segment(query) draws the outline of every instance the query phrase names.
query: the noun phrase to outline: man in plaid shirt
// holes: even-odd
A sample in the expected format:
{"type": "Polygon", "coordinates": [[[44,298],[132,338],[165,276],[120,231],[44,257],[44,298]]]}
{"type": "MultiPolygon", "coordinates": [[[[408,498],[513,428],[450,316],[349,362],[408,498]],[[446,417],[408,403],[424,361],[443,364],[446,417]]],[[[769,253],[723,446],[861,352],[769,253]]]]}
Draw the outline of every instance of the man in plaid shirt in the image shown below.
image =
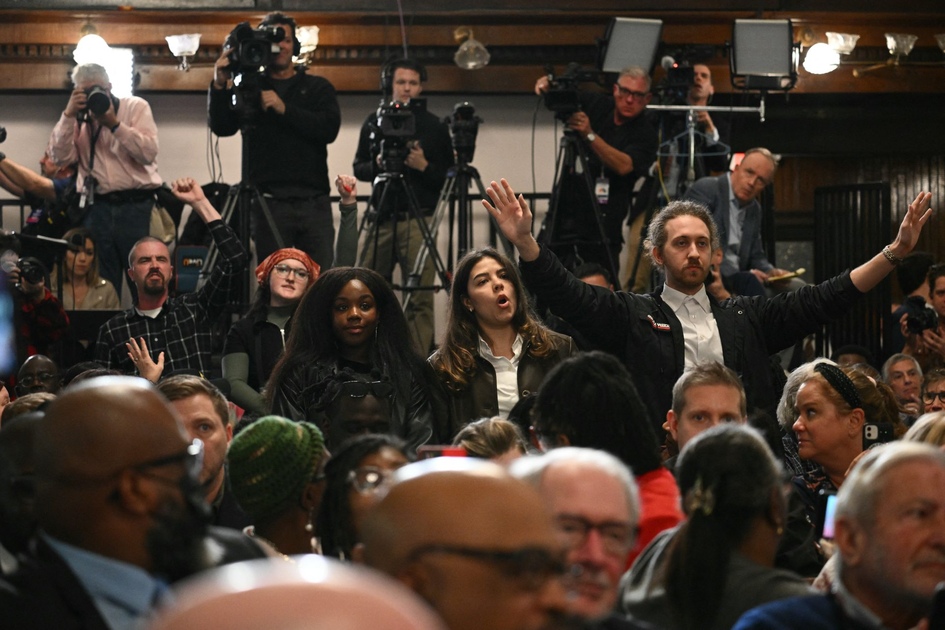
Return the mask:
{"type": "Polygon", "coordinates": [[[238,238],[206,198],[201,189],[192,178],[182,178],[173,183],[172,188],[177,198],[191,205],[206,224],[219,251],[219,258],[206,284],[193,293],[168,298],[168,287],[173,271],[167,246],[160,240],[150,237],[139,240],[130,252],[128,276],[137,287],[138,301],[134,307],[110,319],[100,330],[95,353],[96,360],[111,369],[156,380],[162,371],[169,373],[182,370],[194,370],[203,375],[210,373],[211,345],[211,322],[219,316],[236,286],[237,276],[245,267],[248,257],[238,238]]]}

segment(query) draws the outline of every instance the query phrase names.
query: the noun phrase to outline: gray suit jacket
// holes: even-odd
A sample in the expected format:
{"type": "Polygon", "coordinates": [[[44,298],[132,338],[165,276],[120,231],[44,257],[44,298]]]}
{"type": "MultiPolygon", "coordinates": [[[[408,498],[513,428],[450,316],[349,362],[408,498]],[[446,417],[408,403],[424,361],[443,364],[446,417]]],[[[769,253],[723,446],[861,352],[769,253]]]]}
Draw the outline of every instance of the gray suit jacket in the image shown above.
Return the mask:
{"type": "MultiPolygon", "coordinates": [[[[744,221],[742,227],[742,236],[738,251],[739,266],[736,270],[728,259],[723,259],[721,271],[724,278],[740,271],[747,271],[751,269],[759,269],[763,271],[769,271],[775,267],[767,258],[762,245],[761,234],[762,209],[759,203],[754,199],[745,209],[744,221]]],[[[701,203],[709,209],[716,223],[719,233],[719,241],[723,249],[727,248],[730,217],[729,204],[730,193],[728,176],[724,174],[720,176],[702,178],[695,182],[685,195],[685,199],[701,203]]]]}

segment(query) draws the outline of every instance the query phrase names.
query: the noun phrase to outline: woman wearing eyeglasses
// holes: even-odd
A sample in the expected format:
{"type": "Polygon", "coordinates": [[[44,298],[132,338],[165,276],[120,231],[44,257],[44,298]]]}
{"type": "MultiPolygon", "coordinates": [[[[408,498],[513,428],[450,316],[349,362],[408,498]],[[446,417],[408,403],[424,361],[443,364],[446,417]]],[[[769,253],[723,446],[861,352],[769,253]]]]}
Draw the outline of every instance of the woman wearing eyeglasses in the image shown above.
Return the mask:
{"type": "Polygon", "coordinates": [[[379,490],[387,485],[394,471],[412,461],[403,441],[393,436],[382,434],[367,434],[351,438],[334,451],[331,459],[325,469],[327,484],[316,526],[316,533],[320,541],[323,555],[344,559],[351,559],[351,551],[360,540],[360,526],[364,515],[380,498],[379,490]]]}
{"type": "Polygon", "coordinates": [[[528,303],[522,281],[513,262],[491,247],[470,251],[457,264],[450,298],[446,336],[442,344],[429,360],[443,387],[450,424],[450,438],[468,423],[483,417],[506,416],[519,399],[537,391],[548,372],[556,365],[577,351],[571,338],[554,332],[541,325],[528,303]]]}
{"type": "Polygon", "coordinates": [[[426,364],[413,346],[402,310],[393,292],[382,277],[369,269],[354,267],[339,267],[325,272],[300,302],[283,357],[273,370],[267,390],[272,412],[297,420],[317,421],[328,435],[329,443],[335,443],[332,424],[328,422],[325,413],[333,384],[349,382],[367,383],[374,391],[374,396],[389,400],[389,433],[404,439],[411,450],[429,441],[433,433],[433,417],[427,393],[429,387],[426,364]],[[390,382],[389,398],[379,389],[384,382],[390,382]]]}
{"type": "Polygon", "coordinates": [[[292,248],[284,248],[273,253],[258,265],[255,272],[258,284],[255,300],[248,313],[231,327],[225,343],[222,370],[224,378],[229,382],[232,400],[249,412],[259,416],[266,412],[266,404],[261,391],[283,351],[287,334],[291,327],[291,319],[302,297],[319,277],[320,267],[303,251],[292,248]]]}

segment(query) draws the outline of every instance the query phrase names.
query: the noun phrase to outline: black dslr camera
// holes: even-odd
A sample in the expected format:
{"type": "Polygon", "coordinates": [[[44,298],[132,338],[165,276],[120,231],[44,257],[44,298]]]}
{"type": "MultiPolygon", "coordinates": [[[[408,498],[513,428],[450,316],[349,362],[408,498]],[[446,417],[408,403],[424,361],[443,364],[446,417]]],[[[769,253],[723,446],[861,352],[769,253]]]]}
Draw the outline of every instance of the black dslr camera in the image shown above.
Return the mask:
{"type": "Polygon", "coordinates": [[[387,173],[403,173],[405,168],[405,161],[410,150],[415,143],[416,129],[416,121],[415,110],[425,108],[425,101],[421,99],[412,99],[408,105],[395,101],[381,103],[376,112],[376,117],[371,127],[374,146],[374,153],[379,156],[379,163],[381,171],[387,173]]]}
{"type": "Polygon", "coordinates": [[[93,85],[84,90],[87,97],[85,106],[78,116],[79,121],[88,121],[92,115],[99,116],[105,114],[108,110],[111,104],[117,113],[119,104],[119,100],[108,92],[105,88],[97,85],[93,85]]]}
{"type": "Polygon", "coordinates": [[[17,262],[17,266],[20,271],[20,279],[26,281],[30,284],[36,285],[44,281],[46,274],[45,268],[38,259],[31,257],[22,257],[17,262]]]}
{"type": "Polygon", "coordinates": [[[471,102],[460,102],[455,105],[452,116],[446,118],[444,122],[449,125],[452,137],[452,142],[458,162],[462,164],[472,163],[479,124],[484,121],[475,114],[475,108],[471,102]]]}
{"type": "Polygon", "coordinates": [[[923,297],[917,296],[906,297],[906,301],[912,309],[908,314],[906,318],[906,326],[909,333],[914,334],[919,334],[925,330],[933,330],[937,329],[939,323],[938,316],[935,310],[926,307],[926,303],[923,297]]]}

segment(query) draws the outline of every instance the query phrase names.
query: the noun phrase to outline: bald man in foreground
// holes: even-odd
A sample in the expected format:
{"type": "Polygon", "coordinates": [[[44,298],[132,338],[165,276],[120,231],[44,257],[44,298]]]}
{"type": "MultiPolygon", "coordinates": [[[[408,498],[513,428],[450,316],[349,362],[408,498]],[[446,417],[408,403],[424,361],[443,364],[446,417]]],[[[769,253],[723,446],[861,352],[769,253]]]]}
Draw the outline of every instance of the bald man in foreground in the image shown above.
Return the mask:
{"type": "Polygon", "coordinates": [[[168,583],[205,566],[204,539],[207,508],[197,476],[200,470],[200,445],[191,442],[173,411],[159,394],[142,378],[107,377],[87,381],[67,390],[50,405],[35,435],[36,517],[39,527],[35,554],[21,565],[18,571],[0,583],[0,617],[5,628],[73,628],[102,629],[130,628],[143,620],[168,583]]]}
{"type": "Polygon", "coordinates": [[[564,615],[565,593],[559,578],[564,569],[562,550],[556,539],[548,512],[536,490],[510,476],[501,468],[488,462],[457,464],[467,470],[443,470],[445,457],[411,464],[399,470],[390,492],[365,519],[363,537],[365,563],[399,580],[421,596],[440,614],[450,630],[536,630],[547,627],[564,615]]]}

